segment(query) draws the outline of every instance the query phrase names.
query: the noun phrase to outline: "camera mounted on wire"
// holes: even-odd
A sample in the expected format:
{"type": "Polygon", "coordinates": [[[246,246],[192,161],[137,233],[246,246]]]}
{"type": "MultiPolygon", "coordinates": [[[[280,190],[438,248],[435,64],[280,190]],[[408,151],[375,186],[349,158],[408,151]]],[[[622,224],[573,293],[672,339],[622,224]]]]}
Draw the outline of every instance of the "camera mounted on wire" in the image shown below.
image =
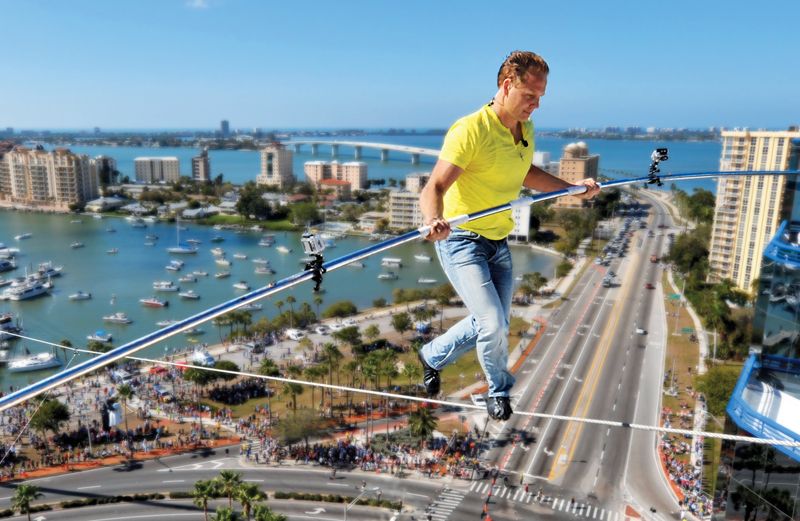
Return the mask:
{"type": "Polygon", "coordinates": [[[306,263],[304,269],[312,271],[312,275],[311,279],[315,284],[313,292],[319,292],[322,281],[323,275],[327,270],[323,266],[324,260],[322,254],[325,248],[325,243],[320,236],[308,232],[304,232],[301,238],[301,243],[305,254],[314,259],[306,263]]]}
{"type": "Polygon", "coordinates": [[[660,187],[662,186],[662,182],[659,176],[660,170],[659,166],[660,162],[669,160],[668,148],[656,148],[651,154],[651,163],[649,168],[647,184],[655,184],[660,187]]]}

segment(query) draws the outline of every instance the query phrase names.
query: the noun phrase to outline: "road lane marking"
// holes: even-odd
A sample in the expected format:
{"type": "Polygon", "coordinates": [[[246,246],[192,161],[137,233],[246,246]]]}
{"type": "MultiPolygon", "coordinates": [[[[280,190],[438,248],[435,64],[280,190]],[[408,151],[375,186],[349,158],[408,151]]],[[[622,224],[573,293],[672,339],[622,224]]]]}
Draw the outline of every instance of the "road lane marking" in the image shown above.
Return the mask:
{"type": "Polygon", "coordinates": [[[186,481],[184,480],[164,480],[166,481],[162,481],[162,483],[182,483],[186,481]]]}
{"type": "Polygon", "coordinates": [[[327,483],[328,486],[345,487],[349,488],[349,485],[347,484],[329,483],[327,483]]]}
{"type": "Polygon", "coordinates": [[[83,490],[92,489],[101,488],[101,485],[94,485],[92,486],[79,487],[75,490],[83,490]]]}
{"type": "Polygon", "coordinates": [[[408,492],[405,494],[412,496],[420,497],[428,499],[430,499],[430,496],[414,493],[408,492]]]}

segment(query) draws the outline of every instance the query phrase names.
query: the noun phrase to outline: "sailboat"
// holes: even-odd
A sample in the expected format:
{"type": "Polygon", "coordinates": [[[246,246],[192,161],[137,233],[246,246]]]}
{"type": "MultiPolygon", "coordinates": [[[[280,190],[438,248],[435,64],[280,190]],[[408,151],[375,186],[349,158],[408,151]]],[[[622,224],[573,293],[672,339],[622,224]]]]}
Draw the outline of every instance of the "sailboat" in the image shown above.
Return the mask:
{"type": "Polygon", "coordinates": [[[175,247],[171,247],[167,248],[167,253],[178,254],[196,254],[198,250],[197,246],[193,244],[189,245],[182,245],[180,242],[180,230],[179,219],[176,219],[176,224],[177,242],[175,247]]]}

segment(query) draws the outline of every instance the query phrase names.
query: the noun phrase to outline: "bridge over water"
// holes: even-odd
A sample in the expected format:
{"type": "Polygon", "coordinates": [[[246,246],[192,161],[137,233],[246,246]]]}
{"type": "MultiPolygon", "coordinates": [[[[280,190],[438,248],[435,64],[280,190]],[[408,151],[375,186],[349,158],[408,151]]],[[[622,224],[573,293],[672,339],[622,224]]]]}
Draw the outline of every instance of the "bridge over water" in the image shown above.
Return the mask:
{"type": "Polygon", "coordinates": [[[366,148],[380,150],[382,162],[389,160],[389,152],[399,152],[411,155],[411,164],[418,164],[421,156],[438,157],[440,150],[434,149],[401,145],[351,141],[342,141],[336,140],[332,141],[318,140],[294,140],[281,143],[286,146],[293,146],[296,153],[300,152],[302,146],[309,145],[313,156],[318,154],[320,145],[330,146],[332,158],[338,157],[340,146],[353,148],[355,161],[361,159],[362,155],[362,150],[366,148]]]}

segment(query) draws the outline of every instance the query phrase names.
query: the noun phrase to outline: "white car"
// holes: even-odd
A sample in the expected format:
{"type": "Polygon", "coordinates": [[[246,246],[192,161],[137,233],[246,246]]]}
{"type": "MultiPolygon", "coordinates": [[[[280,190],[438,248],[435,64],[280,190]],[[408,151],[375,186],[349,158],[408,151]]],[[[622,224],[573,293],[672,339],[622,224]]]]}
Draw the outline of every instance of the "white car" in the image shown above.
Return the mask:
{"type": "Polygon", "coordinates": [[[357,324],[355,320],[351,318],[346,318],[348,319],[343,320],[342,323],[345,327],[349,327],[356,326],[357,324]]]}
{"type": "Polygon", "coordinates": [[[346,326],[342,323],[332,323],[328,325],[328,326],[331,331],[335,332],[345,328],[346,326]]]}
{"type": "Polygon", "coordinates": [[[286,335],[289,339],[297,341],[305,337],[305,333],[302,331],[298,329],[287,329],[286,331],[286,335]]]}
{"type": "Polygon", "coordinates": [[[635,332],[640,335],[646,335],[647,333],[648,332],[644,329],[640,327],[636,327],[635,332]]]}
{"type": "Polygon", "coordinates": [[[321,335],[326,335],[330,333],[330,328],[324,325],[320,325],[316,327],[314,331],[318,334],[321,335]]]}
{"type": "Polygon", "coordinates": [[[479,394],[471,394],[470,397],[474,405],[481,407],[486,407],[487,404],[484,396],[479,394]]]}

